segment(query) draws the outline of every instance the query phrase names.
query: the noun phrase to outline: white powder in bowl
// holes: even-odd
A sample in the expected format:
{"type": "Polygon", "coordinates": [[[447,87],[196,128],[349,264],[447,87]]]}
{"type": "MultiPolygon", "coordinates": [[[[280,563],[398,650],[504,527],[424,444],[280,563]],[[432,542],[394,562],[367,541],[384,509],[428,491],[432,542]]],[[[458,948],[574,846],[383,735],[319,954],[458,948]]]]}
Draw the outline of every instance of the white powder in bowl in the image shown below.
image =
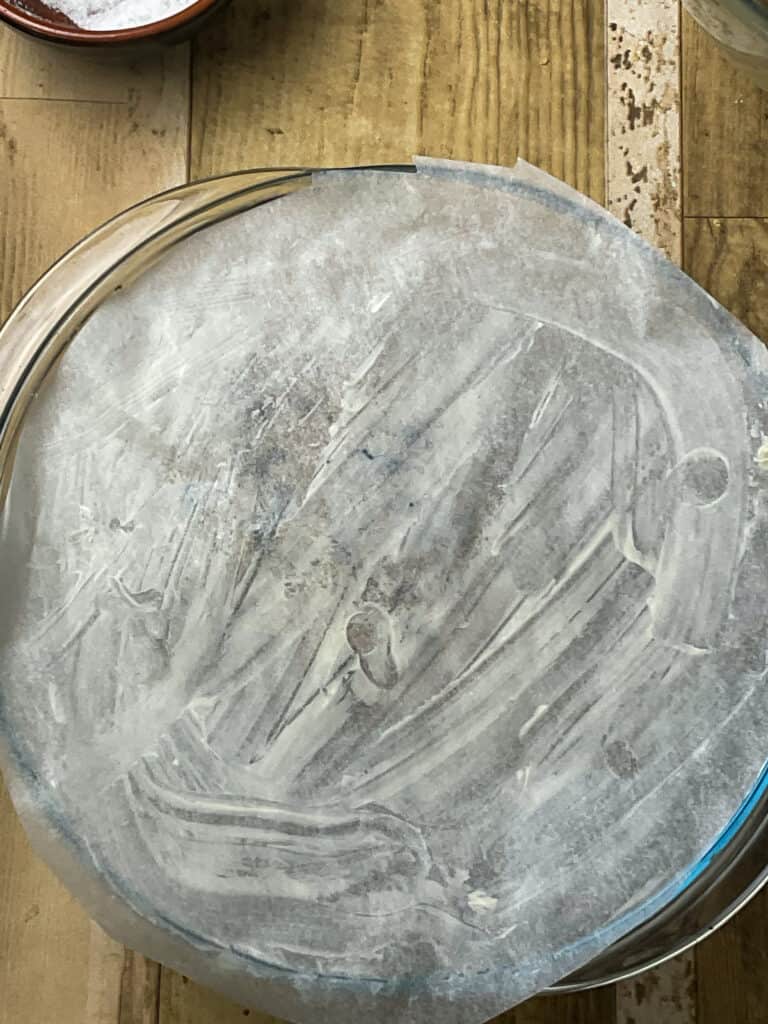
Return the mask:
{"type": "Polygon", "coordinates": [[[191,0],[48,0],[49,6],[62,13],[78,26],[93,31],[111,31],[132,28],[157,22],[177,14],[191,5],[191,0]]]}

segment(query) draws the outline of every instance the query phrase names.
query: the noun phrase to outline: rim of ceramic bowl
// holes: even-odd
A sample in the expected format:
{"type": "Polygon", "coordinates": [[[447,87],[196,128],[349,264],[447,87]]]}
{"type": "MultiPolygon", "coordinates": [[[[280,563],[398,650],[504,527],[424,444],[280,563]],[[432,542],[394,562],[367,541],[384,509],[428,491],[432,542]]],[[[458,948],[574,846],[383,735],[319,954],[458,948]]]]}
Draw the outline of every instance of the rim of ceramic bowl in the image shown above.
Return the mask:
{"type": "Polygon", "coordinates": [[[163,19],[129,28],[95,31],[62,22],[58,23],[19,6],[12,0],[0,0],[0,17],[14,27],[53,42],[72,43],[97,46],[149,40],[183,28],[216,6],[222,0],[193,0],[183,10],[163,19]]]}
{"type": "MultiPolygon", "coordinates": [[[[176,187],[128,208],[81,240],[39,279],[0,328],[0,507],[13,469],[15,443],[28,406],[44,377],[93,310],[117,288],[141,275],[169,249],[196,232],[222,220],[310,186],[314,171],[306,167],[244,170],[176,187]]],[[[685,951],[723,925],[768,882],[768,790],[762,788],[737,814],[725,840],[711,848],[700,875],[664,908],[609,947],[593,961],[551,987],[553,992],[577,991],[626,980],[685,951]]],[[[368,170],[414,172],[413,164],[368,166],[368,170]]]]}

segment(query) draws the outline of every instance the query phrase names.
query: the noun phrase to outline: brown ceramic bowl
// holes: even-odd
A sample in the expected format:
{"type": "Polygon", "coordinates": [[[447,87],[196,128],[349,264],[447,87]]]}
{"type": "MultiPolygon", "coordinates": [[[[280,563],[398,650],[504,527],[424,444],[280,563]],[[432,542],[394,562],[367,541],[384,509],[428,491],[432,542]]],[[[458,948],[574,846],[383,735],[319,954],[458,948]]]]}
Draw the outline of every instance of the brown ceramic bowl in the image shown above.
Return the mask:
{"type": "Polygon", "coordinates": [[[225,5],[230,0],[190,0],[188,6],[172,17],[131,28],[106,31],[92,31],[77,26],[65,15],[49,6],[44,0],[0,0],[0,20],[27,34],[44,41],[84,47],[108,47],[155,42],[172,43],[180,41],[192,34],[216,11],[225,5]]]}

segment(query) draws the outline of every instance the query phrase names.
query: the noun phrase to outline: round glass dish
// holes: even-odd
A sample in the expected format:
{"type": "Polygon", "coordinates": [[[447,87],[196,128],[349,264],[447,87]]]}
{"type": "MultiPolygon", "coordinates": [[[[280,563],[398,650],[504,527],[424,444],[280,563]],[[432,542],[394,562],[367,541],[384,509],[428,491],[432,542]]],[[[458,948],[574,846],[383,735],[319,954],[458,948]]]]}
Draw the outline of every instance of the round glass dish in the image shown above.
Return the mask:
{"type": "MultiPolygon", "coordinates": [[[[252,170],[184,186],[151,199],[119,215],[74,247],[27,294],[0,332],[0,511],[11,476],[16,442],[28,406],[43,379],[87,318],[109,295],[150,269],[170,248],[197,231],[242,212],[311,185],[312,171],[294,168],[264,171],[252,170]]],[[[756,784],[754,798],[746,802],[716,845],[706,855],[695,878],[668,906],[619,941],[585,967],[556,986],[554,992],[583,989],[627,978],[680,953],[724,923],[760,889],[768,876],[768,829],[766,825],[767,787],[756,784]]],[[[410,167],[396,166],[389,169],[404,172],[410,167]]]]}

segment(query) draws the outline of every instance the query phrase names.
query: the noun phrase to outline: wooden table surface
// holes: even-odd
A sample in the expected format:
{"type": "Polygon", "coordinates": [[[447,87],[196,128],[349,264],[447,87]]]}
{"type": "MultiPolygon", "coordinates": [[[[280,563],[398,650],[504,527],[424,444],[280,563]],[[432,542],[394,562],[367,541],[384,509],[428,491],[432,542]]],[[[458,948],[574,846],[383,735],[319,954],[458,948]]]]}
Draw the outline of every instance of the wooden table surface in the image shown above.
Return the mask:
{"type": "MultiPolygon", "coordinates": [[[[764,340],[768,340],[768,97],[728,65],[708,38],[669,0],[237,0],[195,43],[149,57],[93,56],[42,47],[0,28],[0,320],[50,262],[93,226],[146,195],[186,180],[245,167],[400,162],[415,153],[511,165],[519,154],[594,197],[666,251],[764,340]]],[[[31,852],[6,796],[0,791],[0,1024],[233,1024],[244,1019],[263,1024],[273,1019],[234,1005],[120,947],[99,930],[31,852]]],[[[577,996],[539,998],[499,1018],[512,1024],[768,1024],[768,896],[762,896],[698,950],[630,983],[577,996]]]]}

